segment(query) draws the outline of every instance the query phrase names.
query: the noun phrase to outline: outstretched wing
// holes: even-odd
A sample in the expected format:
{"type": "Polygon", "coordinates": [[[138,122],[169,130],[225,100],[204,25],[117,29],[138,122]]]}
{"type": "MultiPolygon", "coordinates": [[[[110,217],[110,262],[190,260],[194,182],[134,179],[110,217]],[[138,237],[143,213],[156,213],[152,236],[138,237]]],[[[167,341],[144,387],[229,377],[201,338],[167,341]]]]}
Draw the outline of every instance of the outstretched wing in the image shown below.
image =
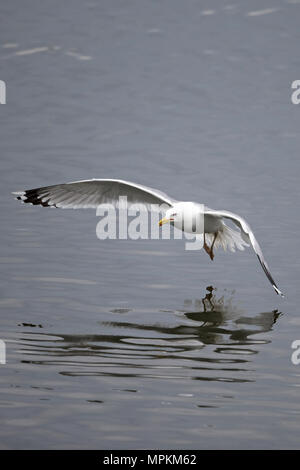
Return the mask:
{"type": "Polygon", "coordinates": [[[171,207],[176,201],[160,191],[141,185],[122,180],[112,179],[92,179],[42,187],[13,193],[17,198],[25,203],[30,203],[34,205],[41,205],[45,207],[72,208],[74,209],[83,208],[97,208],[100,204],[109,203],[118,207],[119,196],[127,196],[127,200],[128,204],[139,203],[146,205],[148,210],[151,204],[166,204],[171,207]]]}
{"type": "Polygon", "coordinates": [[[208,209],[205,212],[205,214],[213,215],[220,218],[230,219],[241,231],[241,235],[245,242],[251,244],[267,277],[272,285],[277,294],[283,297],[285,296],[282,293],[278,288],[270,272],[270,270],[265,260],[261,249],[250,227],[246,221],[241,217],[235,214],[228,211],[216,211],[208,209]]]}

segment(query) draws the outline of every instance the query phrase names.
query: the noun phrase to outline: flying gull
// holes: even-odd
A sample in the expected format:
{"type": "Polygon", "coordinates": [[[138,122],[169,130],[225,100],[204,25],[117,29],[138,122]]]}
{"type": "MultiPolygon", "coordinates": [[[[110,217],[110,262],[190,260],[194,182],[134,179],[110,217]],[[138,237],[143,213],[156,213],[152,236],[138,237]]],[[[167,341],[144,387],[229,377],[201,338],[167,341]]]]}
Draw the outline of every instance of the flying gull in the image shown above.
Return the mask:
{"type": "Polygon", "coordinates": [[[126,196],[128,204],[141,203],[145,205],[147,209],[151,210],[151,205],[155,204],[160,205],[164,204],[167,208],[164,218],[160,220],[159,225],[169,223],[186,232],[194,233],[203,240],[203,247],[212,261],[214,257],[214,249],[221,246],[224,250],[228,247],[231,251],[235,251],[235,247],[243,251],[245,246],[252,246],[265,273],[277,294],[283,297],[282,293],[277,286],[271,274],[260,247],[248,223],[240,216],[225,210],[213,210],[201,204],[190,202],[177,201],[160,191],[146,186],[118,179],[92,179],[48,186],[12,193],[24,203],[48,207],[80,209],[81,208],[97,208],[100,204],[109,203],[118,207],[119,196],[126,196]],[[204,221],[201,230],[195,231],[194,222],[200,218],[204,221]],[[237,226],[239,231],[234,230],[227,226],[224,220],[229,220],[237,226]]]}

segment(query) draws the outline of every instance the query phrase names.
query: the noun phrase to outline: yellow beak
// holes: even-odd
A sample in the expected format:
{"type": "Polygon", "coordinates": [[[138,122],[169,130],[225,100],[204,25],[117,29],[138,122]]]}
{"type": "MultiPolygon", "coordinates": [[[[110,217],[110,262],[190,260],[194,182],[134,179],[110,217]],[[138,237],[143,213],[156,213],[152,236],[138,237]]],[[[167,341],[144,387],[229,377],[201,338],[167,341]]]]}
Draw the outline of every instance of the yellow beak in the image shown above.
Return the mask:
{"type": "Polygon", "coordinates": [[[159,221],[159,226],[163,226],[162,225],[170,222],[170,219],[165,217],[159,221]]]}

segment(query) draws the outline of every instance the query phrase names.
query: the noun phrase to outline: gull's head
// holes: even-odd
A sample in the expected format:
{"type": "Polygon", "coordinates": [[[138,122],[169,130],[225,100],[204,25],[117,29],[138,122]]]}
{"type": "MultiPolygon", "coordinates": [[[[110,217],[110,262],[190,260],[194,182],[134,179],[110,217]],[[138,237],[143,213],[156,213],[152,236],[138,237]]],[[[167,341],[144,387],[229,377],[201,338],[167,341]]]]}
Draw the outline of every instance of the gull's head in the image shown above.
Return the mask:
{"type": "Polygon", "coordinates": [[[179,222],[181,218],[181,214],[180,211],[173,206],[174,207],[172,207],[166,211],[165,217],[162,218],[159,222],[159,226],[161,226],[167,223],[169,223],[173,225],[176,223],[174,222],[179,222]]]}
{"type": "Polygon", "coordinates": [[[194,226],[201,212],[199,208],[199,205],[192,202],[180,202],[175,204],[170,208],[166,212],[165,217],[159,221],[159,225],[161,226],[167,223],[169,223],[179,229],[191,233],[195,233],[194,226]]]}

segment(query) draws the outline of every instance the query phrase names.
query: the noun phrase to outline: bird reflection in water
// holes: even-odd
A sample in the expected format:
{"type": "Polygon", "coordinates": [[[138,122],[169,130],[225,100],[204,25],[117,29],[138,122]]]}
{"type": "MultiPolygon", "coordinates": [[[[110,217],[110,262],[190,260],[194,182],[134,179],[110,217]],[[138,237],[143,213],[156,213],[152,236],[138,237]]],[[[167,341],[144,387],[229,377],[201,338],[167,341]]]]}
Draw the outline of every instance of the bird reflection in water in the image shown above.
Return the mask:
{"type": "Polygon", "coordinates": [[[219,380],[245,382],[252,381],[247,374],[254,367],[250,357],[257,354],[263,346],[271,342],[271,336],[262,335],[271,331],[281,313],[276,310],[247,316],[236,304],[234,293],[217,296],[217,290],[212,286],[208,286],[204,296],[200,299],[184,301],[184,308],[170,311],[150,309],[110,309],[98,323],[99,327],[97,333],[87,334],[53,334],[30,331],[29,335],[21,334],[23,362],[50,364],[64,368],[59,372],[64,375],[90,375],[120,377],[160,377],[165,379],[174,377],[174,367],[177,378],[184,377],[188,368],[190,377],[199,380],[219,380]]]}
{"type": "Polygon", "coordinates": [[[268,340],[250,340],[249,336],[270,331],[281,314],[278,310],[273,310],[269,312],[262,312],[254,316],[246,316],[242,308],[238,306],[234,299],[234,292],[229,296],[224,295],[217,297],[217,289],[212,286],[207,286],[205,295],[201,300],[197,299],[195,301],[187,300],[184,303],[185,308],[184,315],[194,322],[201,323],[198,328],[199,337],[204,344],[212,344],[225,343],[233,340],[241,344],[268,342],[268,340]]]}
{"type": "Polygon", "coordinates": [[[202,300],[203,307],[205,312],[207,311],[207,306],[205,301],[207,301],[209,304],[212,310],[214,309],[214,305],[212,301],[213,295],[213,290],[214,290],[212,286],[209,286],[206,288],[208,292],[202,300]]]}

